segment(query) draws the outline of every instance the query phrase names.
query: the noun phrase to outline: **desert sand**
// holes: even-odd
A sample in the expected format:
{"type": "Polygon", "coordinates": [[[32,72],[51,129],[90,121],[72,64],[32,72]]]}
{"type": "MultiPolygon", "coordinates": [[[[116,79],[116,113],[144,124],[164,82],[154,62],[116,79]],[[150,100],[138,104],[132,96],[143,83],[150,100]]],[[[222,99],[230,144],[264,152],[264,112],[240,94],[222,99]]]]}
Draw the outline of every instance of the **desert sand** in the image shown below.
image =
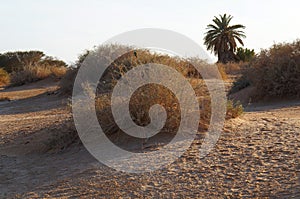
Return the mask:
{"type": "Polygon", "coordinates": [[[238,118],[227,121],[224,127],[224,131],[215,147],[205,159],[199,159],[198,151],[200,143],[196,140],[191,147],[180,159],[162,169],[151,173],[133,174],[118,172],[100,163],[89,154],[84,147],[77,141],[70,140],[69,143],[53,144],[53,140],[59,142],[55,136],[67,133],[73,129],[71,120],[72,115],[68,106],[68,100],[57,92],[58,83],[48,80],[44,80],[39,82],[0,91],[0,97],[7,97],[12,100],[0,102],[0,193],[0,198],[96,198],[100,197],[111,198],[180,198],[184,197],[203,198],[251,198],[255,197],[278,198],[300,198],[300,101],[282,101],[271,103],[252,104],[247,107],[244,114],[238,118]]]}

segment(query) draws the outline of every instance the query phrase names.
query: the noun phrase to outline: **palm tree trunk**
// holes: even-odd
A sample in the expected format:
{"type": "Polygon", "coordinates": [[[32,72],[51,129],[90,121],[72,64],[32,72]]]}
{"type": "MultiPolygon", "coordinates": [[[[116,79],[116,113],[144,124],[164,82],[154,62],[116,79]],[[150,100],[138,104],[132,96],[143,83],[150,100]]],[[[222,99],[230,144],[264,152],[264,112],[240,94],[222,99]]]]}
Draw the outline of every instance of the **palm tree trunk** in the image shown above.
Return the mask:
{"type": "Polygon", "coordinates": [[[231,51],[228,51],[224,52],[218,52],[218,63],[222,63],[225,64],[229,62],[235,62],[239,61],[238,57],[234,54],[235,53],[231,51]]]}

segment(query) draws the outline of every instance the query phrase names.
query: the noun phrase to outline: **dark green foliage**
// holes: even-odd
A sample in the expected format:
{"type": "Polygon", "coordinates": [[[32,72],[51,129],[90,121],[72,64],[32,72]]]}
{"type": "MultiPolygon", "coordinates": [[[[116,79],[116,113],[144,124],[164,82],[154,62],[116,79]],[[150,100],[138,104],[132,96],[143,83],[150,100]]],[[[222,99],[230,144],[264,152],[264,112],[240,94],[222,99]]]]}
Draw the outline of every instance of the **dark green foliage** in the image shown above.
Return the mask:
{"type": "Polygon", "coordinates": [[[13,71],[17,71],[21,69],[26,65],[31,64],[33,64],[39,61],[44,55],[44,53],[40,51],[26,51],[24,52],[18,51],[16,52],[8,52],[0,55],[0,66],[4,68],[7,72],[11,73],[13,71]]]}
{"type": "Polygon", "coordinates": [[[60,60],[57,59],[49,56],[47,56],[38,61],[38,64],[41,65],[51,66],[62,67],[67,67],[67,65],[64,61],[60,60]]]}
{"type": "Polygon", "coordinates": [[[218,56],[218,62],[225,63],[227,63],[233,61],[239,61],[237,56],[235,54],[237,46],[237,44],[236,40],[242,45],[244,45],[242,39],[240,38],[245,38],[244,31],[240,30],[245,28],[246,27],[240,24],[230,26],[230,21],[234,18],[230,15],[223,14],[225,15],[219,15],[219,18],[215,17],[213,20],[214,23],[207,26],[208,31],[205,34],[204,40],[204,44],[207,46],[207,50],[211,50],[214,54],[218,56]]]}
{"type": "Polygon", "coordinates": [[[241,47],[237,48],[237,53],[236,53],[240,60],[240,61],[247,62],[251,61],[255,56],[255,54],[254,49],[250,50],[251,49],[245,48],[245,49],[241,47]]]}
{"type": "Polygon", "coordinates": [[[236,80],[233,84],[229,92],[229,94],[235,93],[249,86],[250,86],[250,81],[244,76],[242,76],[236,80]]]}

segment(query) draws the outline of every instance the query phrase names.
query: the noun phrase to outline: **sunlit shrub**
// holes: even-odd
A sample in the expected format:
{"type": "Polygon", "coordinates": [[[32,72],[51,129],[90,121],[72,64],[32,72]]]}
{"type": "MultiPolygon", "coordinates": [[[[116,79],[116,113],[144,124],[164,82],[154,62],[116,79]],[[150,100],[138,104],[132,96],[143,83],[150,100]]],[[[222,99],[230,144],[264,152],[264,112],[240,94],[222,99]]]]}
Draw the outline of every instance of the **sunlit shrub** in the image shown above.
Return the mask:
{"type": "Polygon", "coordinates": [[[248,69],[244,71],[242,78],[237,80],[232,90],[238,91],[239,89],[250,85],[255,88],[255,93],[250,97],[254,100],[257,100],[265,98],[289,98],[300,97],[300,40],[290,43],[275,44],[271,48],[267,50],[263,50],[257,57],[250,62],[248,69]]]}
{"type": "Polygon", "coordinates": [[[0,86],[4,86],[9,84],[10,80],[10,76],[9,75],[4,69],[0,68],[0,86]]]}

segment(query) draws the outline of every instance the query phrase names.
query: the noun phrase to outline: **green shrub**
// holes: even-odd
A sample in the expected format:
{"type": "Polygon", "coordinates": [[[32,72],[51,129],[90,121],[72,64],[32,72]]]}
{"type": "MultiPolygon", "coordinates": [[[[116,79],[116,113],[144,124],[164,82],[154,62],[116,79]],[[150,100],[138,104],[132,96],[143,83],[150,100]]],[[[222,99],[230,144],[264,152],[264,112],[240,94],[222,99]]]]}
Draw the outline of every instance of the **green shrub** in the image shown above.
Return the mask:
{"type": "Polygon", "coordinates": [[[255,56],[255,54],[254,49],[250,50],[251,49],[245,48],[245,49],[240,47],[240,48],[237,49],[237,53],[236,53],[240,60],[240,61],[247,62],[251,61],[255,56]]]}

